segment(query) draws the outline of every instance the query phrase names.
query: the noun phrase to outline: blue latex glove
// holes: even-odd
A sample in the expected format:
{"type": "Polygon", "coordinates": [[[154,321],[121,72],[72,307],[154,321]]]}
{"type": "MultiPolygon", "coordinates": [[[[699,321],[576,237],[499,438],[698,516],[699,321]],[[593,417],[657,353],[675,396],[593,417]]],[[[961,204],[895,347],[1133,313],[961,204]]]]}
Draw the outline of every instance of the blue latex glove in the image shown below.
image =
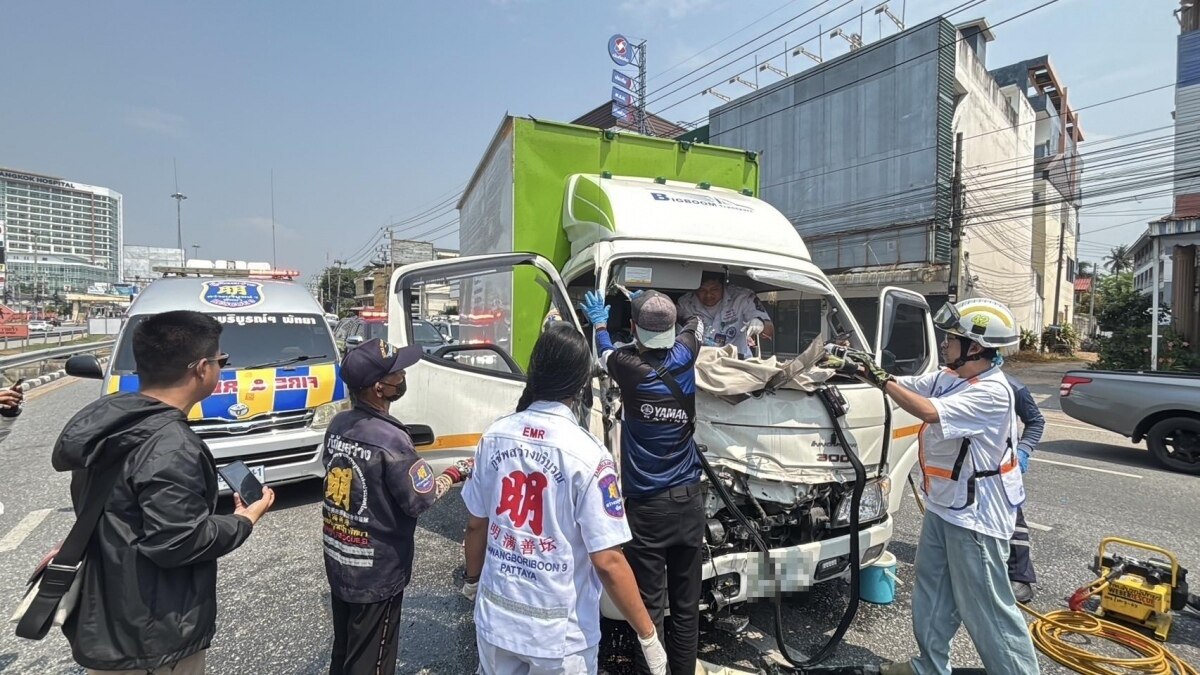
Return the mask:
{"type": "Polygon", "coordinates": [[[630,301],[635,300],[645,292],[642,290],[638,290],[630,293],[629,296],[630,301]]]}
{"type": "Polygon", "coordinates": [[[603,324],[607,324],[610,311],[610,307],[604,304],[604,298],[596,291],[588,291],[583,302],[580,306],[584,314],[586,315],[594,327],[603,324]]]}
{"type": "Polygon", "coordinates": [[[1022,473],[1026,473],[1029,467],[1030,457],[1030,453],[1022,448],[1018,448],[1018,459],[1020,468],[1022,473]]]}

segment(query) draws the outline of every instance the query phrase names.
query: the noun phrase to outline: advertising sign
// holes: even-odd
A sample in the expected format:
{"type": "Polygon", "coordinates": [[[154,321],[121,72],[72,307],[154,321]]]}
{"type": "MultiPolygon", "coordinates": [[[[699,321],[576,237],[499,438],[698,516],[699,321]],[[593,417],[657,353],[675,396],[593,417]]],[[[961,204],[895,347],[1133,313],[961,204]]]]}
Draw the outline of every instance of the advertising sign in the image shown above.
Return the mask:
{"type": "Polygon", "coordinates": [[[613,101],[611,112],[615,119],[628,122],[632,122],[634,118],[632,109],[623,106],[613,101]]]}
{"type": "Polygon", "coordinates": [[[632,106],[634,102],[632,94],[617,87],[612,87],[612,99],[614,102],[626,107],[632,106]]]}
{"type": "Polygon", "coordinates": [[[29,337],[28,322],[31,315],[27,313],[10,313],[5,315],[0,323],[0,337],[23,339],[29,337]]]}
{"type": "Polygon", "coordinates": [[[626,90],[632,91],[634,87],[634,79],[618,70],[614,69],[612,72],[612,82],[613,84],[626,90]]]}
{"type": "Polygon", "coordinates": [[[633,50],[627,39],[623,35],[615,34],[610,39],[608,45],[608,50],[611,60],[619,66],[626,66],[634,63],[633,50]]]}

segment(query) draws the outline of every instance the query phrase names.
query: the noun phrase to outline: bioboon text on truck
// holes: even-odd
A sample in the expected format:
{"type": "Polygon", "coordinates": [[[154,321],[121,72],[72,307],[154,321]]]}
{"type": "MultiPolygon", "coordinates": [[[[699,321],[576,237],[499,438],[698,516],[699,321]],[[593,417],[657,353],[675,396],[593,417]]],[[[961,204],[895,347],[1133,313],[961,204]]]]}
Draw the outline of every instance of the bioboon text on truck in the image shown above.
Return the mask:
{"type": "MultiPolygon", "coordinates": [[[[825,275],[813,264],[803,241],[783,214],[758,198],[759,157],[744,151],[608,132],[579,126],[505,117],[459,202],[461,258],[406,266],[396,271],[390,285],[389,338],[396,344],[414,344],[413,323],[430,315],[429,298],[449,298],[461,316],[493,316],[492,341],[451,344],[431,352],[407,371],[411,389],[429,394],[402,398],[393,409],[398,418],[431,426],[438,439],[423,455],[436,465],[473,454],[478,437],[493,420],[512,411],[523,386],[523,368],[546,320],[567,320],[590,335],[574,309],[586,291],[600,289],[613,309],[609,324],[615,340],[628,342],[629,304],[621,290],[655,289],[676,299],[699,286],[703,271],[722,272],[733,283],[753,290],[774,320],[776,335],[762,353],[784,378],[739,396],[704,388],[705,376],[698,377],[696,438],[726,490],[769,545],[771,564],[765,566],[751,535],[709,485],[706,498],[707,540],[702,608],[711,618],[733,604],[804,589],[843,576],[850,567],[850,536],[858,536],[862,566],[880,557],[892,535],[904,483],[916,459],[919,421],[898,409],[890,410],[878,389],[851,379],[837,382],[850,408],[842,422],[850,447],[840,445],[829,411],[783,366],[830,341],[875,354],[895,375],[917,375],[937,368],[932,323],[923,297],[894,287],[881,293],[877,333],[869,340],[825,275]],[[849,532],[851,452],[862,461],[868,477],[859,512],[859,532],[849,532]]],[[[595,377],[592,406],[580,419],[619,457],[621,417],[615,383],[602,374],[595,377]]],[[[702,353],[700,368],[733,357],[702,353]]],[[[616,618],[615,608],[605,602],[604,615],[616,618]]]]}

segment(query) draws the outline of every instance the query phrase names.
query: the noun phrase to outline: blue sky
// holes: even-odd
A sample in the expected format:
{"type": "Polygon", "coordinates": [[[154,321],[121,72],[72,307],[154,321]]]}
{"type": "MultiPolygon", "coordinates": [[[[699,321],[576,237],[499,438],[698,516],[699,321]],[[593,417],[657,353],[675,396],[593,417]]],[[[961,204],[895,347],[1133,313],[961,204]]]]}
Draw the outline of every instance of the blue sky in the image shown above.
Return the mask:
{"type": "MultiPolygon", "coordinates": [[[[120,3],[64,2],[8,3],[4,10],[4,105],[0,106],[0,165],[113,188],[124,194],[127,243],[170,246],[175,242],[172,159],[178,159],[185,245],[200,244],[199,257],[270,260],[270,174],[274,171],[279,264],[315,273],[328,257],[361,260],[380,227],[424,211],[465,183],[505,111],[567,121],[608,99],[610,64],[605,42],[614,31],[649,40],[651,100],[655,90],[725,51],[817,4],[817,0],[614,0],[607,3],[566,0],[447,0],[443,2],[184,2],[129,0],[120,3]]],[[[1049,53],[1077,108],[1174,81],[1176,34],[1173,0],[1063,0],[998,28],[988,54],[989,68],[1049,53]]],[[[1081,111],[1087,141],[1097,141],[1171,123],[1173,91],[1167,90],[1081,111]]],[[[1169,209],[1168,199],[1130,199],[1130,204],[1084,211],[1082,259],[1096,259],[1107,245],[1132,242],[1145,225],[1113,226],[1169,209]]],[[[650,106],[653,111],[724,81],[761,57],[782,52],[782,42],[763,42],[745,58],[650,106]]],[[[995,24],[1045,0],[990,0],[953,18],[957,21],[984,15],[995,24]]],[[[959,0],[892,0],[910,26],[963,3],[959,0]]],[[[718,100],[695,95],[663,114],[671,120],[699,120],[718,100]]],[[[414,220],[400,236],[434,231],[441,246],[457,245],[453,233],[437,227],[454,217],[448,213],[427,223],[414,220]]],[[[826,26],[859,13],[851,4],[822,22],[826,26]]],[[[791,46],[816,34],[815,25],[787,37],[791,46]]],[[[826,58],[846,50],[843,42],[825,39],[826,58]]],[[[873,16],[866,21],[866,41],[877,39],[879,26],[873,16]]],[[[806,18],[772,33],[780,37],[806,18]]],[[[738,85],[721,84],[721,91],[736,93],[738,85]]],[[[833,0],[808,17],[841,4],[833,0]]]]}

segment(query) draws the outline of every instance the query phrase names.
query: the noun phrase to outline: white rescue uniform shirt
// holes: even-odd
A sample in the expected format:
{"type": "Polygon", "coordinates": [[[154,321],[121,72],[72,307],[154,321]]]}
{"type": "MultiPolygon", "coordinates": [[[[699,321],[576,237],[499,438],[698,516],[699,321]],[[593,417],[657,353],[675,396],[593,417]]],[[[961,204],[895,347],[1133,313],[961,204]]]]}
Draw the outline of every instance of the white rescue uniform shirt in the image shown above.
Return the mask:
{"type": "Polygon", "coordinates": [[[989,536],[1009,540],[1015,527],[1017,507],[1026,499],[1016,452],[1017,427],[1013,393],[1002,371],[995,367],[967,381],[949,370],[918,376],[896,378],[898,383],[929,399],[939,414],[939,424],[923,425],[919,437],[919,458],[923,475],[921,490],[926,499],[926,509],[952,524],[989,536]]]}
{"type": "Polygon", "coordinates": [[[581,428],[569,408],[561,403],[538,401],[524,411],[499,419],[484,433],[477,448],[474,473],[463,489],[462,496],[471,515],[489,520],[484,561],[474,613],[478,636],[488,643],[517,654],[541,658],[560,658],[580,652],[600,643],[599,602],[602,586],[588,555],[630,541],[615,463],[607,450],[586,430],[581,428]]]}
{"type": "Polygon", "coordinates": [[[751,355],[745,328],[751,319],[757,318],[765,322],[770,321],[770,317],[754,293],[743,287],[727,284],[722,301],[711,307],[706,307],[698,298],[695,292],[690,292],[681,297],[678,302],[679,318],[685,320],[693,316],[699,317],[701,324],[703,345],[720,347],[730,344],[736,346],[740,357],[747,358],[751,355]]]}

